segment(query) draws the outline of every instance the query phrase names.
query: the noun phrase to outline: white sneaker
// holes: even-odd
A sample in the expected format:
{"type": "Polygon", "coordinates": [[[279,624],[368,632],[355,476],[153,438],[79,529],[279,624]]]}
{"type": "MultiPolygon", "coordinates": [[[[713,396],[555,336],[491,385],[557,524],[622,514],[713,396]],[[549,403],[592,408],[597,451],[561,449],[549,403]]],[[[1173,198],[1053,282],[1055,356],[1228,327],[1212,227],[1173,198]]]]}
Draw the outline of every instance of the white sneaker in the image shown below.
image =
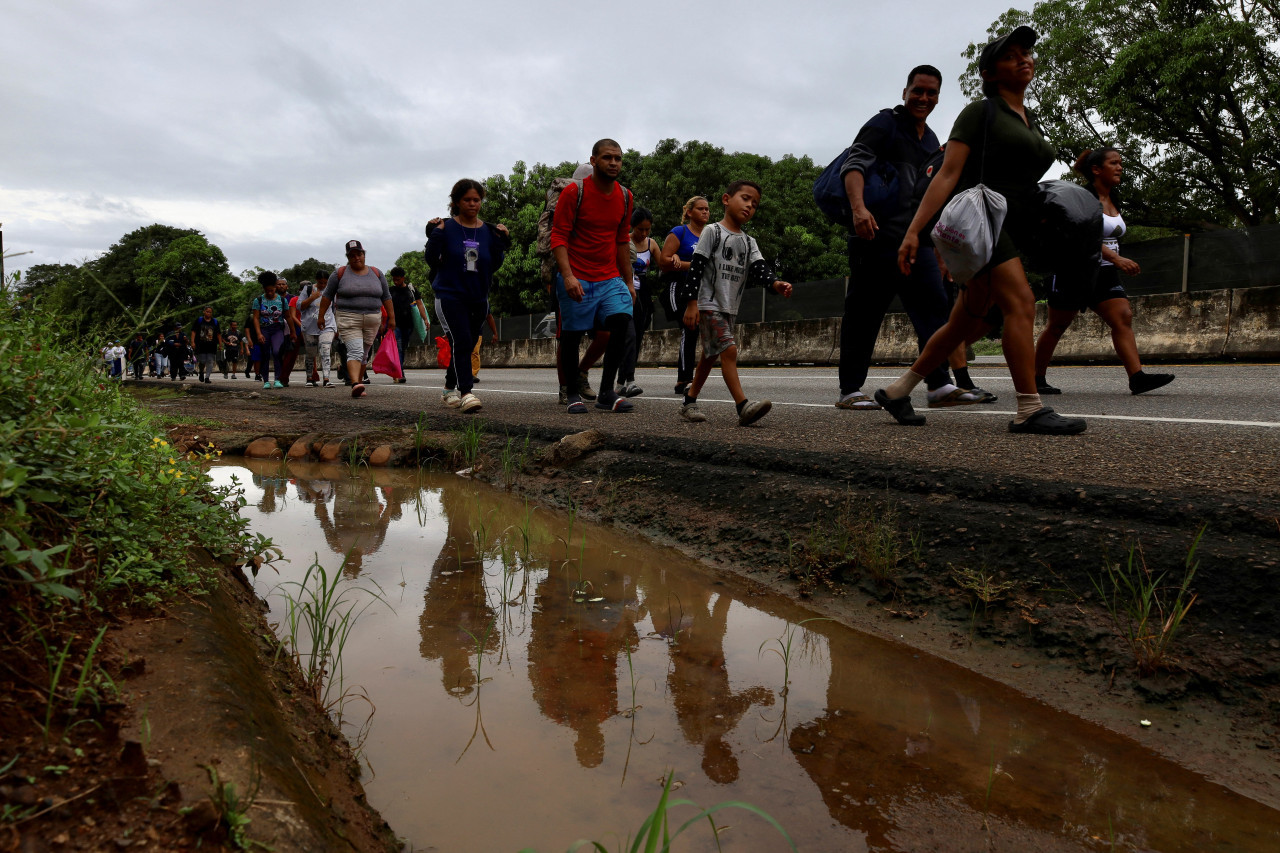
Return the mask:
{"type": "Polygon", "coordinates": [[[459,408],[462,398],[459,392],[455,389],[450,389],[445,391],[442,397],[442,403],[451,408],[459,408]]]}
{"type": "Polygon", "coordinates": [[[482,406],[481,400],[472,393],[469,393],[461,397],[458,407],[463,413],[468,413],[480,410],[482,406]]]}

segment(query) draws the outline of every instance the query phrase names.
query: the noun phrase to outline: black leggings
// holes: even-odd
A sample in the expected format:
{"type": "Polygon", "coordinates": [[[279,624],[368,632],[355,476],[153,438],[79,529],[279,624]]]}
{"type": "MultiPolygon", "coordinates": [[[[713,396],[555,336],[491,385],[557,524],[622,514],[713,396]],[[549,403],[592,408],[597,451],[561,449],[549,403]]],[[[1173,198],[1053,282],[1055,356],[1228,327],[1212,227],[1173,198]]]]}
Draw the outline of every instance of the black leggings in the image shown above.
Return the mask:
{"type": "Polygon", "coordinates": [[[691,330],[683,325],[683,316],[686,306],[677,303],[676,289],[680,282],[670,280],[660,295],[669,318],[680,324],[681,334],[677,366],[677,382],[686,384],[692,381],[697,362],[696,353],[699,335],[696,328],[691,330]]]}

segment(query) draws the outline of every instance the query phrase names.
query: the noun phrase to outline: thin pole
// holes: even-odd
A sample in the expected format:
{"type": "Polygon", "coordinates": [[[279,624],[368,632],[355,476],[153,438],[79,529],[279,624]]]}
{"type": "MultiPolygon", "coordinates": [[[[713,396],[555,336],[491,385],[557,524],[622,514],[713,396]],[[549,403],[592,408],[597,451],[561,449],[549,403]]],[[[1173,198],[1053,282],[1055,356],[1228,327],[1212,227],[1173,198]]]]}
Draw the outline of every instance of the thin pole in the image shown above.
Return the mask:
{"type": "Polygon", "coordinates": [[[1189,276],[1189,259],[1191,235],[1187,232],[1184,236],[1183,259],[1182,269],[1181,290],[1184,293],[1188,292],[1189,276]]]}

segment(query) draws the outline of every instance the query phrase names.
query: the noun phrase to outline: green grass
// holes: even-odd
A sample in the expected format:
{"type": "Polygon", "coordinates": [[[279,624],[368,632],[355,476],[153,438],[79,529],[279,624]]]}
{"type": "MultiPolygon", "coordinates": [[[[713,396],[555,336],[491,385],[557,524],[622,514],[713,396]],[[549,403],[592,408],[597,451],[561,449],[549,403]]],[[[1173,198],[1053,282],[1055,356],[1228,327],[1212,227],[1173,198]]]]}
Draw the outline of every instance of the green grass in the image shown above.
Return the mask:
{"type": "Polygon", "coordinates": [[[1154,574],[1148,566],[1140,543],[1131,544],[1124,563],[1104,563],[1102,575],[1091,578],[1116,631],[1129,647],[1141,677],[1173,666],[1171,649],[1197,596],[1189,590],[1199,565],[1196,554],[1207,526],[1201,526],[1184,559],[1181,581],[1171,584],[1164,583],[1169,573],[1154,574]]]}

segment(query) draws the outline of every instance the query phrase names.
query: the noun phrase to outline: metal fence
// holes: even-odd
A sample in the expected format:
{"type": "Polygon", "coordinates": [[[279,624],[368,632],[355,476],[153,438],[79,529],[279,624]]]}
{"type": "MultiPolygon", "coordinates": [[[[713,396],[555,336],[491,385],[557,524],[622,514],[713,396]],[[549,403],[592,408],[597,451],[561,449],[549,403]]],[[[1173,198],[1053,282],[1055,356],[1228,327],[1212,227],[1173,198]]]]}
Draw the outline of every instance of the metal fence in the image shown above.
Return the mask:
{"type": "MultiPolygon", "coordinates": [[[[1123,278],[1126,291],[1133,295],[1214,290],[1266,286],[1280,283],[1280,225],[1268,225],[1245,229],[1227,229],[1122,245],[1123,254],[1138,263],[1143,271],[1139,276],[1123,278]]],[[[742,324],[843,316],[846,278],[797,283],[789,300],[760,288],[745,291],[738,319],[742,324]]],[[[498,318],[500,340],[554,337],[554,314],[544,313],[498,318]]],[[[659,330],[676,328],[680,322],[667,320],[663,311],[657,307],[652,328],[659,330]]],[[[896,298],[888,310],[901,312],[902,306],[896,298]]]]}

